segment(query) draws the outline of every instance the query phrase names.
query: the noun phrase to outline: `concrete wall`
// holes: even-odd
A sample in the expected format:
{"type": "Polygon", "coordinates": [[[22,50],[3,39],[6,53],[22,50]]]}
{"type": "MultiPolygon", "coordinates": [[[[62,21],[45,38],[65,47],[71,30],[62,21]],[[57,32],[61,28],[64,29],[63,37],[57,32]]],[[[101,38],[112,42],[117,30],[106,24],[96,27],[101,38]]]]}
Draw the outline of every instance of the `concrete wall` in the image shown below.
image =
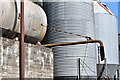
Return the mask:
{"type": "MultiPolygon", "coordinates": [[[[25,74],[26,78],[53,78],[53,54],[51,49],[43,47],[36,45],[29,44],[25,43],[25,74]]],[[[4,38],[0,37],[0,78],[18,78],[19,76],[19,42],[17,41],[4,38]]]]}

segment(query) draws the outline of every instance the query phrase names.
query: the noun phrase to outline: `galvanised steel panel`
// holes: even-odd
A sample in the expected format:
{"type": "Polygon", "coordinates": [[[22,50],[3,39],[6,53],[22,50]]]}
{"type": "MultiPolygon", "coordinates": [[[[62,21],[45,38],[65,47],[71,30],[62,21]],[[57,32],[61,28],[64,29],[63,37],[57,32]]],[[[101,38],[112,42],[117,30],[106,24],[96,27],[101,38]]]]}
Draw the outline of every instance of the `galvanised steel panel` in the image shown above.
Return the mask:
{"type": "MultiPolygon", "coordinates": [[[[118,53],[118,27],[117,18],[113,13],[112,15],[109,13],[102,7],[97,3],[99,2],[94,1],[94,5],[95,21],[95,25],[96,35],[95,35],[97,40],[98,39],[99,39],[103,41],[105,46],[105,51],[108,65],[109,64],[119,64],[118,53]]],[[[107,10],[112,13],[109,9],[107,10]]]]}
{"type": "Polygon", "coordinates": [[[107,63],[110,64],[119,64],[118,49],[118,31],[117,27],[118,29],[117,20],[116,16],[108,14],[102,13],[95,13],[95,17],[96,29],[96,39],[99,39],[103,41],[104,43],[105,48],[105,52],[106,54],[105,55],[107,59],[107,63]]]}
{"type": "MultiPolygon", "coordinates": [[[[50,27],[62,30],[67,32],[71,32],[75,34],[78,33],[76,34],[86,35],[92,37],[94,40],[94,29],[93,12],[93,8],[92,3],[80,2],[45,2],[44,5],[43,5],[47,15],[48,19],[48,27],[50,27]]],[[[53,47],[54,57],[54,76],[77,76],[77,59],[80,58],[84,61],[85,64],[84,65],[81,61],[81,75],[84,76],[88,76],[89,73],[89,76],[96,76],[96,60],[95,45],[93,44],[87,44],[89,45],[84,44],[82,45],[77,45],[65,46],[61,46],[53,47]],[[93,71],[93,72],[85,65],[86,63],[93,71]],[[85,67],[85,71],[83,67],[83,65],[85,67]],[[86,55],[86,59],[85,57],[86,55]]],[[[54,30],[49,29],[47,34],[47,38],[49,42],[49,43],[53,43],[70,42],[81,41],[86,40],[85,38],[81,38],[81,37],[64,33],[54,31],[54,30]]]]}

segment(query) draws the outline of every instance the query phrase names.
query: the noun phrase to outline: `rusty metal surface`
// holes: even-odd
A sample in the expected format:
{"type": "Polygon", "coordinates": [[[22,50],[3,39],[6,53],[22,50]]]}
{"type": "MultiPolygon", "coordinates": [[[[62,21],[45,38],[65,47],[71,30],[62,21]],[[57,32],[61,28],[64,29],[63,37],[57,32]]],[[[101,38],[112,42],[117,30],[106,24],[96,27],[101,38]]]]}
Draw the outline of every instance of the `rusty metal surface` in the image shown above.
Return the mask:
{"type": "Polygon", "coordinates": [[[25,64],[25,60],[24,47],[24,0],[21,0],[21,8],[20,6],[21,10],[20,14],[21,12],[20,21],[20,34],[21,32],[20,39],[20,80],[24,80],[25,74],[25,69],[24,71],[25,64]]]}
{"type": "Polygon", "coordinates": [[[86,40],[88,41],[83,41],[73,42],[61,43],[48,44],[43,45],[41,46],[48,47],[52,47],[59,46],[72,45],[81,44],[94,43],[99,43],[101,47],[102,45],[103,47],[103,42],[100,40],[86,40]]]}
{"type": "Polygon", "coordinates": [[[99,5],[103,8],[111,15],[112,15],[112,14],[109,9],[108,9],[102,5],[102,4],[98,2],[99,5]]]}
{"type": "MultiPolygon", "coordinates": [[[[25,9],[24,13],[25,21],[25,34],[35,38],[39,39],[40,42],[44,37],[47,29],[47,18],[45,13],[43,9],[37,5],[33,3],[30,1],[25,1],[24,4],[25,9]]],[[[20,23],[18,19],[17,27],[16,25],[15,31],[18,32],[19,32],[19,25],[20,23]]]]}

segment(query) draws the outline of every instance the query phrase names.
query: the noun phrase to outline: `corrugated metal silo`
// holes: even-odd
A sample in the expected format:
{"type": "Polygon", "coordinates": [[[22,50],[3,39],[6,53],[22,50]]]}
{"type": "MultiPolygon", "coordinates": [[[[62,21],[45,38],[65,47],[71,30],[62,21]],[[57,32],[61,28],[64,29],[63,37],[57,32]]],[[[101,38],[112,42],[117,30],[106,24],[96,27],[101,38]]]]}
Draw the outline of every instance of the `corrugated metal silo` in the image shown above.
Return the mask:
{"type": "MultiPolygon", "coordinates": [[[[85,2],[82,0],[76,0],[80,2],[69,2],[70,0],[65,1],[67,2],[44,2],[44,8],[46,12],[48,19],[48,27],[52,27],[53,28],[62,30],[67,32],[71,32],[75,34],[77,33],[78,34],[90,36],[94,39],[94,28],[93,13],[93,9],[92,2],[88,2],[89,0],[85,0],[86,2],[85,2]]],[[[77,60],[79,57],[82,61],[81,62],[81,76],[87,77],[88,76],[96,76],[96,62],[95,45],[93,44],[84,44],[82,45],[77,45],[65,46],[61,46],[53,47],[54,57],[54,74],[55,78],[60,77],[58,78],[64,77],[68,78],[73,77],[77,77],[77,60]],[[86,63],[88,66],[88,67],[85,65],[86,63]]],[[[49,29],[47,34],[47,38],[50,44],[51,43],[57,43],[68,42],[72,42],[86,40],[85,38],[80,37],[72,35],[59,32],[54,31],[49,29]]]]}
{"type": "MultiPolygon", "coordinates": [[[[102,40],[104,44],[105,48],[105,51],[106,55],[105,55],[107,60],[108,74],[110,78],[113,78],[116,70],[117,70],[119,62],[118,51],[118,33],[117,29],[118,31],[117,27],[118,29],[117,18],[114,14],[113,15],[111,11],[99,3],[98,2],[94,2],[94,8],[95,18],[95,22],[96,28],[95,26],[96,30],[96,39],[102,40]]],[[[103,62],[100,63],[103,64],[103,62]]]]}

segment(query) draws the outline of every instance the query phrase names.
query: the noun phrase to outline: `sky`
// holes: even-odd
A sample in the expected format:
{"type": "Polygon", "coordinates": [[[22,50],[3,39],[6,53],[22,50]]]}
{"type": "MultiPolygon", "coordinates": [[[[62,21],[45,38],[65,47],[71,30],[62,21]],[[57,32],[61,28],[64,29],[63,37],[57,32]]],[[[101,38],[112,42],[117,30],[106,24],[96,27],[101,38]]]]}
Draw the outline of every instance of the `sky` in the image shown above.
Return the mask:
{"type": "MultiPolygon", "coordinates": [[[[100,0],[100,1],[105,3],[114,14],[118,17],[119,16],[118,13],[118,1],[120,1],[120,0],[100,0]]],[[[118,28],[118,33],[120,33],[120,25],[118,28]]]]}

